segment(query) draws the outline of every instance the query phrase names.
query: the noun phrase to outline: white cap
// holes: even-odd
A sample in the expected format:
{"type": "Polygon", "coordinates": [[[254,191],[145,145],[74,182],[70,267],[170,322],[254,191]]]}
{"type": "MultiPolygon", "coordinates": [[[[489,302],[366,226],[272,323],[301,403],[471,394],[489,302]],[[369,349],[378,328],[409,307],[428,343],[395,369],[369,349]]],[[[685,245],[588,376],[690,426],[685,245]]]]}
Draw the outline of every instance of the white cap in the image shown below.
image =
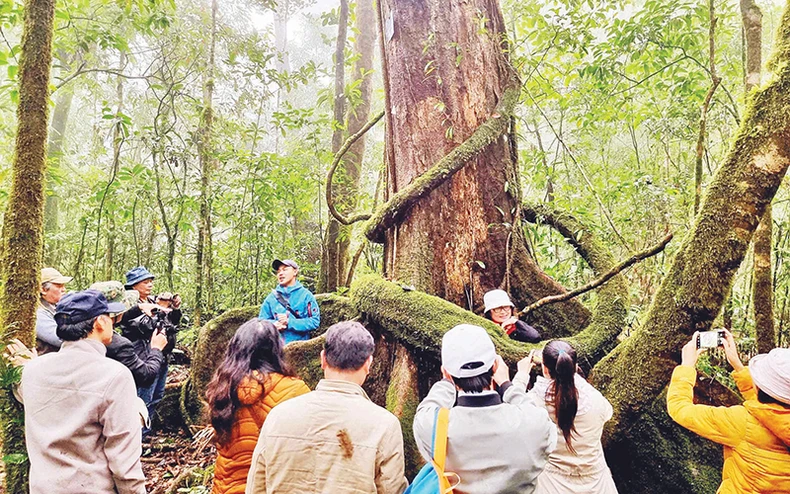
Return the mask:
{"type": "Polygon", "coordinates": [[[492,367],[496,359],[496,352],[493,342],[483,327],[467,324],[459,324],[443,335],[441,355],[443,366],[451,376],[461,378],[475,377],[484,373],[492,367]]]}
{"type": "Polygon", "coordinates": [[[790,404],[790,349],[786,348],[777,348],[772,350],[767,354],[761,354],[756,356],[751,359],[748,365],[753,382],[758,388],[773,398],[786,404],[790,404]]]}
{"type": "Polygon", "coordinates": [[[514,305],[505,291],[497,289],[489,291],[484,294],[484,313],[496,308],[506,306],[514,307],[514,305]]]}

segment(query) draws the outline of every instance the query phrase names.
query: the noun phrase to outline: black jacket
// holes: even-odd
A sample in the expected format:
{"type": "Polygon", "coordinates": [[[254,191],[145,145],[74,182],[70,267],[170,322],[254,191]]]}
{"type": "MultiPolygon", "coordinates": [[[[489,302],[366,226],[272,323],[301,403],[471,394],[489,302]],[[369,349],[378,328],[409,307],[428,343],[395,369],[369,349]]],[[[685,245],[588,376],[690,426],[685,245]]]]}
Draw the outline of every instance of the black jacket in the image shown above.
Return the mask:
{"type": "Polygon", "coordinates": [[[517,341],[531,343],[536,343],[541,341],[541,335],[535,328],[520,320],[517,320],[514,331],[509,334],[510,338],[517,341]]]}
{"type": "MultiPolygon", "coordinates": [[[[154,330],[155,323],[154,319],[144,314],[137,304],[123,314],[120,325],[123,336],[135,343],[140,340],[150,342],[154,330]]],[[[180,309],[173,309],[164,316],[170,324],[166,328],[166,335],[168,343],[163,350],[164,355],[167,356],[171,353],[176,344],[177,334],[182,317],[182,313],[180,309]]]]}
{"type": "Polygon", "coordinates": [[[135,383],[138,388],[149,386],[158,374],[165,360],[163,353],[159,349],[150,347],[150,342],[139,341],[140,344],[134,344],[128,339],[114,332],[111,344],[107,346],[107,357],[111,358],[119,362],[128,368],[132,373],[135,383]]]}

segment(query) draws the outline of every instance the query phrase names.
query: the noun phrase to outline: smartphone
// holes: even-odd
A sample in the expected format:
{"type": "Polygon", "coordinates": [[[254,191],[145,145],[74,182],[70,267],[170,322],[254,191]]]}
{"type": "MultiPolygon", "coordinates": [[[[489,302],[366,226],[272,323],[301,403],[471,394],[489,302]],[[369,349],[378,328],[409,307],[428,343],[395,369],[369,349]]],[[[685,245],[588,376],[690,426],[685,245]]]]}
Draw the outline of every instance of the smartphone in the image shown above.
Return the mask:
{"type": "Polygon", "coordinates": [[[700,332],[698,336],[696,345],[698,349],[703,348],[715,348],[723,346],[723,342],[725,338],[725,332],[722,330],[714,330],[712,331],[700,332]]]}

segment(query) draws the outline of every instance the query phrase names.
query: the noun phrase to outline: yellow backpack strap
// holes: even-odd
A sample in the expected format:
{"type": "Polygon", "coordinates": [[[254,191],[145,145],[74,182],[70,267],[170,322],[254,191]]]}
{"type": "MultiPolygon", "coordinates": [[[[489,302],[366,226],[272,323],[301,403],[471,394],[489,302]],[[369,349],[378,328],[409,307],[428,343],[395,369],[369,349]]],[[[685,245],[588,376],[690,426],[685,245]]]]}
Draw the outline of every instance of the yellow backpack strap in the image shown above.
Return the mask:
{"type": "Polygon", "coordinates": [[[437,417],[434,440],[434,465],[440,484],[440,489],[442,493],[451,493],[453,488],[450,484],[445,473],[445,468],[447,448],[447,442],[449,422],[449,409],[445,408],[440,408],[437,417]]]}

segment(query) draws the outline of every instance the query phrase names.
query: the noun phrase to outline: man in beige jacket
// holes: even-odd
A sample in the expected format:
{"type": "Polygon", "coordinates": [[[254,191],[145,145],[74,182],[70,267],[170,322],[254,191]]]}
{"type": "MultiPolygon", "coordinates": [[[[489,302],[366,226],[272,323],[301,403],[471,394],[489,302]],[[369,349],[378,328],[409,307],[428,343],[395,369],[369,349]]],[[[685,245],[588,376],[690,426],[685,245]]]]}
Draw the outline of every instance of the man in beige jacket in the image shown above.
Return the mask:
{"type": "Polygon", "coordinates": [[[324,493],[341,494],[362,493],[401,494],[407,486],[404,471],[403,439],[400,423],[394,415],[370,401],[361,386],[369,373],[375,341],[361,324],[354,322],[341,322],[328,329],[321,359],[324,376],[313,392],[291,399],[273,408],[263,425],[257,445],[254,451],[246,488],[246,494],[278,493],[283,494],[324,493]]]}
{"type": "Polygon", "coordinates": [[[135,385],[130,371],[120,363],[105,357],[106,347],[112,340],[112,322],[108,314],[125,311],[124,304],[108,303],[104,295],[94,289],[63,296],[56,308],[57,336],[64,341],[60,351],[32,359],[24,366],[19,393],[24,404],[26,444],[30,463],[30,494],[67,494],[94,493],[145,494],[145,480],[141,466],[141,426],[135,385]]]}

